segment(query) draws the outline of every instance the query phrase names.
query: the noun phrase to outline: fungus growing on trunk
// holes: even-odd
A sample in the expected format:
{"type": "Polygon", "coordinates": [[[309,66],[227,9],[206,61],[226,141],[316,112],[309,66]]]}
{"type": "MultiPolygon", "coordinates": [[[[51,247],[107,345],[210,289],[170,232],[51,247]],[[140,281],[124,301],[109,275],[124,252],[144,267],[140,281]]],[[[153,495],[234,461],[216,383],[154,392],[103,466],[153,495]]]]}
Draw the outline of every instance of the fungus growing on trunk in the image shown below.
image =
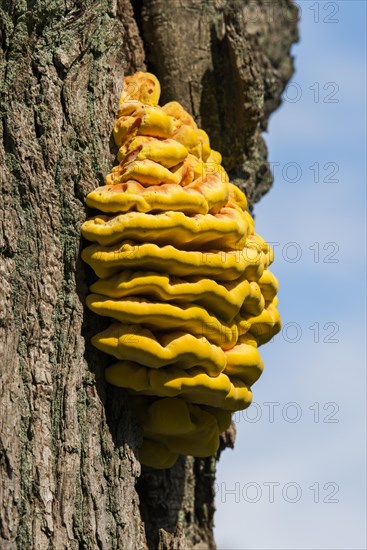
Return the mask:
{"type": "Polygon", "coordinates": [[[249,407],[252,397],[251,387],[264,370],[258,347],[271,339],[281,328],[276,296],[279,284],[268,268],[273,259],[272,250],[254,230],[245,195],[231,183],[221,163],[221,155],[210,148],[209,138],[178,102],[171,102],[159,107],[160,85],[154,74],[139,72],[126,78],[114,131],[119,163],[106,178],[106,185],[93,190],[86,199],[87,205],[102,212],[82,225],[82,235],[93,243],[83,250],[82,256],[99,278],[91,287],[92,294],[87,297],[87,306],[96,313],[114,319],[110,327],[92,338],[93,345],[118,360],[106,368],[106,380],[112,384],[129,389],[144,431],[144,441],[140,453],[141,463],[157,468],[171,467],[180,453],[202,457],[214,454],[219,447],[219,434],[229,426],[232,412],[249,407]]]}

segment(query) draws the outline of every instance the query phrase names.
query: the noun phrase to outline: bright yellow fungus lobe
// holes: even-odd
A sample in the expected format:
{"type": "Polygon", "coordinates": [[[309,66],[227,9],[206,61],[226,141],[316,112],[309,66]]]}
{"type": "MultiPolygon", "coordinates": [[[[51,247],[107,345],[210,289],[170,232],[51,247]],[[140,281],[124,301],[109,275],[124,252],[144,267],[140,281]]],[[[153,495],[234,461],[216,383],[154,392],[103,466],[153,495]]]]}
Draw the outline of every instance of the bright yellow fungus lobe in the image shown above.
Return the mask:
{"type": "Polygon", "coordinates": [[[190,189],[184,188],[179,185],[166,184],[151,186],[145,188],[141,183],[132,180],[121,184],[100,187],[93,191],[87,196],[86,201],[88,206],[106,213],[125,213],[131,211],[146,212],[178,211],[190,215],[201,213],[205,214],[209,212],[209,202],[207,197],[197,189],[190,189]]]}
{"type": "Polygon", "coordinates": [[[231,377],[232,376],[238,377],[246,383],[250,387],[256,382],[262,373],[264,366],[263,362],[257,349],[257,342],[247,339],[243,336],[240,343],[237,343],[236,346],[226,352],[226,366],[224,370],[224,373],[231,377]]]}
{"type": "Polygon", "coordinates": [[[233,322],[226,324],[208,313],[204,308],[185,303],[176,304],[170,303],[152,302],[145,299],[133,297],[115,300],[96,294],[90,294],[86,301],[88,307],[97,314],[110,317],[124,323],[143,324],[152,330],[156,329],[162,331],[172,329],[182,329],[198,337],[204,337],[223,349],[229,349],[234,346],[238,338],[237,324],[233,322]]]}
{"type": "Polygon", "coordinates": [[[172,118],[167,115],[163,112],[161,108],[157,107],[148,107],[142,111],[141,116],[142,116],[140,125],[139,125],[137,133],[141,135],[146,135],[161,138],[169,138],[173,135],[174,131],[174,127],[172,118]]]}
{"type": "Polygon", "coordinates": [[[273,301],[262,311],[260,315],[254,316],[247,315],[243,318],[240,314],[236,318],[240,337],[249,332],[254,336],[259,346],[266,343],[271,340],[273,336],[279,332],[281,328],[281,322],[279,313],[277,309],[278,298],[276,296],[273,301]]]}
{"type": "Polygon", "coordinates": [[[92,342],[97,348],[121,360],[133,361],[141,365],[155,369],[170,366],[174,366],[184,369],[190,369],[198,365],[209,375],[215,377],[225,369],[227,363],[225,352],[218,346],[209,342],[205,337],[198,338],[190,333],[181,331],[171,332],[154,333],[150,330],[139,325],[125,325],[118,323],[112,324],[109,328],[93,337],[92,342]]]}
{"type": "Polygon", "coordinates": [[[153,402],[153,403],[148,409],[144,418],[143,427],[147,438],[156,441],[164,443],[171,452],[187,454],[202,457],[210,456],[216,452],[218,448],[218,442],[219,424],[217,418],[202,407],[195,405],[181,398],[164,398],[153,402]]]}
{"type": "Polygon", "coordinates": [[[188,155],[188,149],[173,139],[160,140],[139,136],[133,140],[128,148],[124,157],[122,160],[128,163],[135,161],[151,160],[160,164],[158,165],[168,168],[172,168],[184,160],[188,155]],[[139,143],[139,140],[146,140],[139,143]]]}
{"type": "Polygon", "coordinates": [[[169,244],[161,247],[155,244],[147,243],[136,243],[132,241],[124,241],[108,248],[98,245],[90,245],[82,251],[82,259],[91,266],[98,277],[103,278],[109,277],[121,271],[123,267],[127,269],[152,269],[159,272],[163,272],[181,277],[198,275],[207,276],[219,281],[232,281],[245,274],[249,280],[258,280],[271,262],[269,255],[252,248],[244,248],[237,251],[199,250],[189,251],[179,250],[169,244]]]}
{"type": "Polygon", "coordinates": [[[182,124],[178,127],[184,126],[188,126],[197,131],[197,125],[191,115],[185,111],[183,107],[176,101],[172,101],[164,105],[162,108],[165,113],[173,117],[177,121],[182,124]]]}
{"type": "Polygon", "coordinates": [[[243,381],[233,377],[232,382],[227,374],[221,373],[215,377],[209,376],[201,367],[194,367],[187,370],[172,365],[169,369],[152,369],[130,361],[121,361],[111,366],[106,369],[106,378],[108,382],[117,386],[127,388],[139,394],[163,397],[175,397],[179,396],[192,403],[212,406],[228,410],[240,410],[246,408],[251,402],[252,393],[243,381]]]}
{"type": "Polygon", "coordinates": [[[177,129],[173,135],[173,137],[176,141],[184,146],[191,153],[197,156],[197,152],[199,148],[199,139],[196,131],[190,126],[182,125],[177,129]]]}
{"type": "Polygon", "coordinates": [[[243,212],[232,208],[223,207],[217,214],[213,215],[198,214],[191,217],[186,216],[181,212],[168,212],[156,214],[152,214],[133,212],[113,217],[107,216],[98,216],[85,222],[82,227],[82,233],[85,238],[104,246],[108,246],[129,238],[137,242],[151,242],[162,246],[170,244],[178,248],[189,249],[210,247],[218,248],[236,249],[240,240],[247,235],[249,230],[247,220],[243,212]]]}
{"type": "Polygon", "coordinates": [[[118,167],[116,171],[111,175],[107,176],[106,181],[106,185],[112,185],[116,183],[122,183],[129,180],[136,180],[145,186],[154,185],[159,181],[160,183],[179,184],[179,179],[177,175],[173,173],[168,169],[158,163],[148,159],[136,160],[124,164],[122,168],[118,167]]]}
{"type": "Polygon", "coordinates": [[[270,340],[282,328],[277,303],[278,280],[268,269],[273,260],[272,249],[255,231],[244,193],[229,181],[219,152],[211,149],[209,137],[179,103],[174,101],[159,107],[160,83],[152,73],[138,72],[125,78],[113,135],[118,148],[118,163],[106,177],[106,185],[95,189],[86,198],[87,205],[101,212],[82,224],[82,234],[91,244],[83,249],[82,258],[94,271],[98,278],[92,285],[86,304],[94,313],[113,319],[109,327],[92,338],[92,345],[115,359],[105,370],[107,382],[127,389],[144,433],[140,456],[141,463],[154,468],[171,468],[180,454],[206,457],[215,453],[219,445],[219,434],[229,427],[232,413],[250,406],[253,386],[265,368],[257,347],[270,340]]]}
{"type": "Polygon", "coordinates": [[[122,271],[122,272],[108,279],[100,279],[90,286],[90,290],[95,293],[114,298],[121,298],[129,296],[150,296],[163,302],[194,302],[203,307],[208,311],[227,322],[232,320],[240,311],[247,312],[253,308],[252,284],[248,281],[244,275],[232,282],[219,282],[201,277],[189,277],[183,279],[163,273],[122,271]]]}

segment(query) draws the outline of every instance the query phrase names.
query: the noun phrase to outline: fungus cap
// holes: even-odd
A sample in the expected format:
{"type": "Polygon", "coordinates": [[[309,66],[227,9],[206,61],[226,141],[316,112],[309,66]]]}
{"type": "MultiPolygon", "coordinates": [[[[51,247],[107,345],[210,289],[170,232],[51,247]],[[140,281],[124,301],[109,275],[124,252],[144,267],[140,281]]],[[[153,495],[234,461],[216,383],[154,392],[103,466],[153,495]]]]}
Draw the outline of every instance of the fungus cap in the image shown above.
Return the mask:
{"type": "Polygon", "coordinates": [[[159,101],[161,90],[160,84],[156,76],[151,73],[137,71],[134,75],[125,77],[122,93],[120,99],[120,103],[123,103],[131,101],[138,101],[150,105],[157,105],[159,101]]]}

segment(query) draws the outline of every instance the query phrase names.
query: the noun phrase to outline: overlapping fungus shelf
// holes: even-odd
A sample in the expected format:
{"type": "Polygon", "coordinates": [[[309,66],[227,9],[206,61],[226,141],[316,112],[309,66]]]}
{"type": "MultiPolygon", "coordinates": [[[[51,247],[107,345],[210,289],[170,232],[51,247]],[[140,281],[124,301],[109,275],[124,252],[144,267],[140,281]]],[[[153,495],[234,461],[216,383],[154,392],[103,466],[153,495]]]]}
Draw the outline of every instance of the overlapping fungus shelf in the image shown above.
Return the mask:
{"type": "Polygon", "coordinates": [[[139,72],[125,79],[117,120],[113,132],[118,148],[118,163],[106,178],[106,185],[93,190],[86,198],[87,205],[101,213],[82,224],[82,235],[92,243],[83,250],[82,257],[93,269],[99,279],[92,285],[86,304],[95,313],[113,319],[108,329],[92,337],[92,344],[115,359],[105,371],[108,383],[129,389],[144,431],[144,441],[140,453],[141,463],[157,468],[172,467],[180,453],[204,458],[216,452],[219,445],[219,434],[230,425],[232,412],[249,407],[252,399],[252,386],[262,373],[263,363],[257,347],[271,339],[280,329],[280,319],[277,309],[277,280],[268,268],[273,259],[272,251],[265,241],[255,233],[253,220],[248,212],[246,196],[231,183],[221,163],[221,154],[211,149],[208,136],[176,101],[159,107],[160,85],[154,74],[139,72]]]}

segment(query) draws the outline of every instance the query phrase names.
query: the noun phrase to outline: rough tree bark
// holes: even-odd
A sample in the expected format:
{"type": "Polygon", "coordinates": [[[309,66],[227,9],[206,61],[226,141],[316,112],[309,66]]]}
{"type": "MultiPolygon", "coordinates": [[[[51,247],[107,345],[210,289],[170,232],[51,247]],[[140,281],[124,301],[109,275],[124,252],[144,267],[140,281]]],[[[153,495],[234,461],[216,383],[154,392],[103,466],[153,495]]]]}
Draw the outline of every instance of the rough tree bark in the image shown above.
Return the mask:
{"type": "MultiPolygon", "coordinates": [[[[80,226],[87,214],[83,198],[102,181],[116,159],[111,133],[124,74],[148,67],[161,79],[164,100],[179,99],[209,134],[214,147],[222,151],[225,165],[234,181],[245,189],[252,204],[271,186],[266,147],[261,136],[271,112],[279,105],[281,93],[293,70],[290,46],[297,38],[297,11],[291,0],[143,0],[2,0],[0,33],[1,169],[1,285],[0,486],[0,549],[194,549],[215,548],[213,532],[215,458],[204,460],[182,459],[168,471],[141,470],[138,455],[141,433],[124,391],[106,386],[103,377],[106,357],[89,346],[90,336],[102,328],[102,321],[83,308],[90,275],[80,260],[80,226]]],[[[231,436],[221,447],[232,444],[231,436]]]]}

